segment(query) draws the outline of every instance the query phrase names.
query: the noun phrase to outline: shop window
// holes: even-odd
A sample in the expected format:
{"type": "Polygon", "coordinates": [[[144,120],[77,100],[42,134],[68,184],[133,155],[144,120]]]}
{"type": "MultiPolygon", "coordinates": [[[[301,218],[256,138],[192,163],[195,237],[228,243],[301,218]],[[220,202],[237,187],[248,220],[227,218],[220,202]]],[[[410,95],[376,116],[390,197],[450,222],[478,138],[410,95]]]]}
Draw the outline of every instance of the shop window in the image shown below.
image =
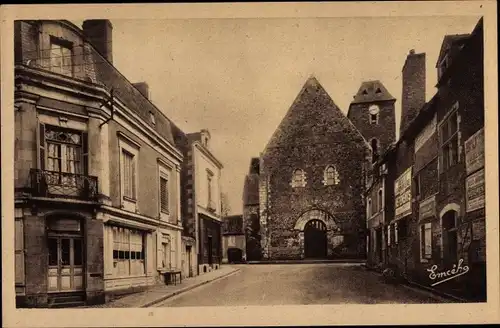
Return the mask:
{"type": "Polygon", "coordinates": [[[115,265],[115,275],[118,276],[143,275],[145,271],[144,268],[145,261],[144,243],[145,235],[142,231],[119,227],[113,227],[113,258],[115,265]]]}

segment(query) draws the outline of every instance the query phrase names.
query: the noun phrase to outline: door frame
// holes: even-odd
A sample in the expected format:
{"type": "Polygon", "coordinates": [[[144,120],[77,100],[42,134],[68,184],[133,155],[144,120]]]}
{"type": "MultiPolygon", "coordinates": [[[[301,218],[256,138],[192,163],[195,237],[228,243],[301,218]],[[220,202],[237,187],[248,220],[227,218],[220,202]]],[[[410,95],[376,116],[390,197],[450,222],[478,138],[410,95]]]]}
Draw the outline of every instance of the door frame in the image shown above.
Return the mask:
{"type": "MultiPolygon", "coordinates": [[[[304,258],[318,258],[316,259],[325,258],[328,256],[328,240],[327,227],[325,223],[321,220],[316,219],[312,219],[307,222],[304,227],[304,258]],[[312,229],[318,232],[321,232],[324,236],[324,247],[322,244],[322,254],[314,254],[314,256],[308,256],[308,250],[311,245],[310,244],[308,248],[308,239],[307,237],[309,233],[307,232],[312,229]],[[319,222],[320,228],[316,228],[315,226],[312,226],[312,222],[319,222]]],[[[320,245],[317,245],[319,251],[320,245]]]]}
{"type": "Polygon", "coordinates": [[[81,234],[49,232],[47,238],[47,244],[49,239],[55,239],[57,242],[57,265],[51,265],[47,262],[47,293],[53,293],[78,292],[85,290],[86,283],[85,274],[85,263],[84,238],[81,234]],[[61,243],[63,239],[69,239],[70,255],[70,265],[61,265],[61,257],[62,247],[61,243]],[[81,265],[76,266],[74,263],[74,240],[81,240],[81,265]],[[62,276],[70,276],[70,284],[71,288],[67,289],[63,289],[61,285],[62,276]],[[49,290],[49,279],[54,276],[57,277],[57,290],[49,290]],[[81,276],[82,281],[81,288],[74,288],[74,276],[81,276]],[[70,269],[70,274],[64,274],[62,269],[70,269]],[[51,274],[51,270],[56,269],[57,271],[56,275],[51,274]],[[80,269],[79,273],[75,273],[75,268],[80,269]]]}

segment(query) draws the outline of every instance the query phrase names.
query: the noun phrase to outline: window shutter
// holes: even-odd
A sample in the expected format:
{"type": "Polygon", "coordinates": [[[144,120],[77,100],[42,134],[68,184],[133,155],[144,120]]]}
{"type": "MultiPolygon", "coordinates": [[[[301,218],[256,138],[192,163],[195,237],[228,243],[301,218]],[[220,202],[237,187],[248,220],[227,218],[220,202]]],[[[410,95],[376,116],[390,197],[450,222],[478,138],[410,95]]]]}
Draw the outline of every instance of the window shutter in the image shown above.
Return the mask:
{"type": "Polygon", "coordinates": [[[86,132],[82,132],[82,169],[83,175],[88,175],[89,173],[89,158],[88,154],[89,150],[88,143],[88,133],[86,132]]]}
{"type": "MultiPolygon", "coordinates": [[[[158,231],[156,234],[156,240],[157,250],[156,254],[157,260],[157,268],[160,269],[164,267],[163,264],[163,258],[165,257],[161,255],[163,255],[162,234],[158,231]]],[[[165,262],[165,266],[167,265],[165,262]]]]}
{"type": "Polygon", "coordinates": [[[136,187],[136,156],[132,157],[130,162],[131,170],[131,176],[132,198],[136,199],[137,198],[136,195],[137,194],[136,187]]]}
{"type": "Polygon", "coordinates": [[[40,122],[37,126],[37,150],[38,168],[44,171],[45,167],[45,124],[40,122]]]}
{"type": "Polygon", "coordinates": [[[24,282],[25,277],[24,248],[24,238],[23,219],[17,219],[16,217],[15,224],[15,284],[19,284],[24,285],[25,281],[24,282]]]}

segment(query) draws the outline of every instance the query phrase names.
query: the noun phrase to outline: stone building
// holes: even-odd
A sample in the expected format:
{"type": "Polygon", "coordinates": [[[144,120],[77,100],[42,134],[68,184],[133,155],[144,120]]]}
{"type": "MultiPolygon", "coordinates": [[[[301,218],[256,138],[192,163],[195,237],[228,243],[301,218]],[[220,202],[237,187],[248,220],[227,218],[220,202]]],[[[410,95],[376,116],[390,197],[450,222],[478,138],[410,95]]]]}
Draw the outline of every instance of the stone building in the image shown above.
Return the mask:
{"type": "Polygon", "coordinates": [[[251,161],[249,171],[245,178],[243,194],[243,222],[245,233],[246,259],[249,261],[257,261],[261,259],[260,234],[259,205],[259,166],[260,158],[252,158],[251,161]]]}
{"type": "Polygon", "coordinates": [[[259,171],[259,229],[262,259],[347,258],[364,258],[366,254],[364,188],[364,167],[367,160],[371,162],[371,148],[359,129],[371,138],[378,140],[375,146],[384,148],[394,137],[379,125],[383,122],[392,122],[394,99],[379,81],[364,82],[350,107],[350,119],[345,116],[316,79],[312,76],[307,81],[260,156],[259,171]]]}
{"type": "Polygon", "coordinates": [[[112,64],[112,24],[106,20],[85,21],[82,29],[67,21],[40,21],[15,21],[15,200],[16,298],[19,306],[40,307],[103,303],[108,295],[142,288],[161,281],[163,271],[180,267],[181,230],[180,185],[180,171],[183,155],[175,146],[169,121],[148,98],[147,84],[132,85],[112,64]]]}
{"type": "Polygon", "coordinates": [[[214,155],[210,147],[210,141],[211,137],[209,131],[205,129],[195,133],[186,134],[172,123],[172,129],[177,147],[184,153],[184,160],[182,164],[182,193],[183,233],[183,244],[182,249],[184,256],[183,264],[185,276],[192,276],[218,269],[222,261],[222,237],[221,192],[220,179],[223,165],[214,155]]]}
{"type": "MultiPolygon", "coordinates": [[[[402,106],[402,122],[409,122],[401,133],[401,137],[395,146],[383,155],[381,160],[374,165],[370,171],[374,175],[383,164],[387,171],[385,192],[394,199],[393,206],[385,209],[385,239],[386,255],[383,263],[405,273],[409,280],[435,289],[471,300],[484,301],[486,297],[484,153],[483,40],[483,24],[481,19],[470,35],[448,35],[444,38],[436,67],[438,71],[437,93],[425,104],[423,88],[425,84],[424,74],[416,71],[425,71],[425,56],[416,57],[414,53],[409,54],[403,70],[403,93],[408,82],[419,96],[402,106]],[[440,283],[432,273],[443,272],[454,268],[461,273],[467,270],[467,274],[458,275],[453,279],[440,283]],[[412,74],[404,74],[410,65],[412,74]]],[[[370,248],[370,257],[375,257],[378,249],[370,248]]]]}
{"type": "Polygon", "coordinates": [[[242,215],[232,215],[223,218],[222,245],[223,243],[223,263],[243,263],[246,259],[246,248],[245,241],[246,241],[242,215]]]}

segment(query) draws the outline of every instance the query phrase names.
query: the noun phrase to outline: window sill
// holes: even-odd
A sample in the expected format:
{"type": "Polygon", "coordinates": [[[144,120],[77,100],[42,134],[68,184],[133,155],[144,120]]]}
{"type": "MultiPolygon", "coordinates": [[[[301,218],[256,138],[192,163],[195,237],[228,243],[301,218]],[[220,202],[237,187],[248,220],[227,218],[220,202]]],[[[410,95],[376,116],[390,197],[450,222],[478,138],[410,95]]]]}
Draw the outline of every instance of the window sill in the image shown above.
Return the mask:
{"type": "Polygon", "coordinates": [[[137,203],[137,199],[126,197],[128,196],[123,196],[123,200],[131,203],[137,203]]]}

